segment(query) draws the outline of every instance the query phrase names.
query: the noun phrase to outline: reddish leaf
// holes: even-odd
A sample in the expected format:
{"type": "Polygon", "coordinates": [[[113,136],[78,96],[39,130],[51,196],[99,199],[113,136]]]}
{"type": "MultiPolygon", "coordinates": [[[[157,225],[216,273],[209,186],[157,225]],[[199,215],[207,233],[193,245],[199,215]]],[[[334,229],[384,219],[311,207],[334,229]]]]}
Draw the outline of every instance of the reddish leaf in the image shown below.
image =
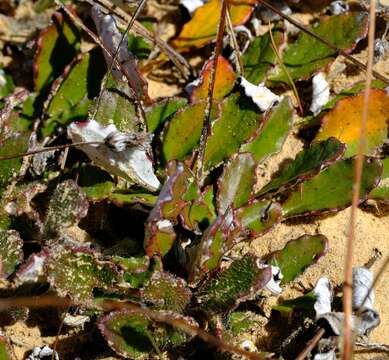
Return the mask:
{"type": "MultiPolygon", "coordinates": [[[[235,71],[227,60],[223,57],[219,55],[217,66],[214,87],[213,95],[213,99],[217,100],[221,100],[231,91],[234,86],[236,78],[235,71]]],[[[199,77],[196,81],[191,93],[191,103],[195,102],[199,100],[206,99],[208,95],[208,91],[211,75],[212,68],[214,61],[210,60],[205,63],[199,77]]]]}
{"type": "MultiPolygon", "coordinates": [[[[334,108],[323,117],[321,128],[315,139],[316,140],[324,140],[334,136],[347,145],[345,156],[349,157],[355,155],[357,151],[359,141],[364,98],[364,91],[355,96],[347,97],[339,101],[334,108]]],[[[365,154],[373,155],[378,148],[383,145],[387,137],[388,131],[389,97],[384,90],[372,89],[370,92],[366,133],[366,150],[365,154]]]]}

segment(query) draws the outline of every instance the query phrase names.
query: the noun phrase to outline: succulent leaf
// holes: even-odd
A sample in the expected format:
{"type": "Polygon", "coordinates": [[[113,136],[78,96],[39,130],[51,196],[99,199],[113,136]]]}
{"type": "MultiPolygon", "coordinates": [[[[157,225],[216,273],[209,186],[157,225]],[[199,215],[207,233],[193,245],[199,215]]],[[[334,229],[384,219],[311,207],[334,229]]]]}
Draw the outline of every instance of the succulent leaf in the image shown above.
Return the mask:
{"type": "Polygon", "coordinates": [[[277,266],[280,270],[283,277],[280,284],[285,284],[292,281],[297,277],[303,273],[305,269],[314,264],[318,261],[318,259],[326,254],[328,250],[328,239],[323,235],[317,234],[319,235],[304,235],[296,239],[289,241],[282,250],[276,251],[266,256],[265,259],[266,263],[273,266],[277,266]]]}
{"type": "Polygon", "coordinates": [[[238,304],[254,297],[258,291],[266,285],[271,280],[271,271],[270,267],[263,266],[259,258],[251,254],[247,254],[240,259],[232,262],[231,266],[203,284],[198,291],[197,295],[197,299],[202,310],[206,312],[224,312],[236,308],[238,304]]]}
{"type": "Polygon", "coordinates": [[[69,70],[64,75],[64,77],[53,97],[50,99],[47,110],[49,118],[45,120],[42,129],[43,136],[48,136],[52,134],[57,125],[67,125],[72,121],[87,118],[89,106],[92,104],[92,99],[99,94],[100,84],[103,77],[105,68],[101,65],[102,61],[102,57],[99,51],[95,50],[86,54],[69,70]],[[90,71],[93,71],[94,77],[90,76],[90,71]]]}
{"type": "Polygon", "coordinates": [[[254,132],[252,136],[241,146],[240,151],[243,152],[248,152],[252,154],[256,162],[261,162],[280,151],[283,145],[285,140],[291,129],[293,118],[293,108],[290,97],[285,97],[280,103],[267,114],[264,117],[259,127],[254,132]]]}
{"type": "MultiPolygon", "coordinates": [[[[218,57],[213,93],[213,100],[221,100],[229,93],[230,93],[234,86],[236,78],[236,75],[234,70],[228,61],[224,57],[220,56],[218,57]]],[[[212,67],[215,61],[214,60],[210,60],[205,63],[198,79],[196,81],[196,85],[191,86],[191,91],[190,98],[192,103],[207,99],[208,95],[209,83],[210,83],[212,67]]]]}
{"type": "MultiPolygon", "coordinates": [[[[284,51],[282,61],[292,79],[295,80],[305,79],[318,70],[332,62],[337,54],[335,50],[329,47],[308,34],[302,31],[297,40],[284,51]]],[[[340,15],[324,17],[320,21],[311,28],[312,31],[340,49],[351,52],[359,41],[366,36],[368,19],[367,14],[363,12],[351,12],[340,15]]],[[[268,76],[269,83],[283,82],[288,84],[289,80],[282,66],[279,65],[273,69],[268,76]]]]}
{"type": "MultiPolygon", "coordinates": [[[[346,159],[335,163],[314,177],[304,182],[299,186],[291,191],[287,199],[282,204],[283,217],[288,218],[298,216],[319,214],[330,211],[335,212],[349,206],[352,201],[352,195],[354,180],[354,159],[346,159]]],[[[363,164],[363,168],[360,197],[360,201],[364,200],[369,192],[376,186],[379,180],[382,169],[380,163],[376,160],[370,158],[366,158],[363,164]]]]}
{"type": "Polygon", "coordinates": [[[228,207],[237,208],[246,203],[249,199],[256,181],[255,170],[256,167],[252,155],[248,153],[242,153],[235,156],[225,165],[223,173],[218,181],[218,196],[217,194],[218,210],[219,214],[223,214],[227,209],[228,207]]]}
{"type": "MultiPolygon", "coordinates": [[[[196,10],[191,20],[187,23],[184,26],[178,37],[173,41],[173,45],[180,50],[185,50],[192,47],[201,47],[213,40],[216,36],[217,25],[220,21],[221,5],[220,0],[211,0],[196,10]]],[[[230,5],[231,22],[235,26],[245,23],[249,18],[254,8],[255,0],[251,0],[245,1],[239,0],[230,5]]]]}
{"type": "Polygon", "coordinates": [[[387,157],[382,160],[383,168],[383,170],[381,178],[379,183],[377,187],[376,187],[370,192],[369,197],[370,198],[385,203],[389,203],[389,157],[387,157]]]}
{"type": "Polygon", "coordinates": [[[23,261],[23,249],[22,251],[23,241],[18,232],[14,230],[0,230],[0,276],[5,279],[15,271],[17,266],[23,261]]]}
{"type": "MultiPolygon", "coordinates": [[[[264,81],[266,73],[270,67],[276,64],[276,55],[271,44],[271,40],[269,32],[268,32],[263,35],[255,38],[242,56],[242,63],[244,70],[244,77],[250,82],[256,84],[264,81]]],[[[271,30],[276,45],[280,46],[284,39],[283,33],[279,27],[271,30]]]]}
{"type": "Polygon", "coordinates": [[[93,290],[96,288],[106,289],[112,287],[113,283],[117,280],[118,276],[117,272],[111,263],[100,261],[96,258],[95,254],[89,250],[55,246],[49,250],[49,255],[46,264],[47,277],[50,283],[54,288],[58,292],[59,296],[70,296],[74,301],[85,302],[92,300],[93,296],[93,290]]]}
{"type": "Polygon", "coordinates": [[[67,180],[58,184],[51,197],[48,207],[45,223],[45,230],[47,235],[59,234],[61,230],[78,224],[81,219],[87,215],[89,204],[84,194],[76,183],[72,180],[67,180]]]}
{"type": "Polygon", "coordinates": [[[182,313],[191,300],[191,292],[184,280],[176,277],[167,272],[155,271],[149,281],[145,284],[142,290],[142,298],[145,302],[150,303],[155,310],[169,310],[178,313],[182,313]]]}
{"type": "Polygon", "coordinates": [[[319,173],[322,168],[335,162],[341,158],[345,151],[345,145],[343,144],[335,138],[330,138],[324,141],[314,143],[308,148],[303,150],[296,155],[296,158],[273,179],[260,190],[256,195],[261,196],[269,192],[276,193],[284,190],[289,187],[292,187],[304,180],[308,179],[319,173]]]}
{"type": "Polygon", "coordinates": [[[238,93],[234,93],[226,98],[221,105],[221,115],[213,122],[210,136],[209,136],[205,147],[204,162],[203,166],[205,171],[209,171],[219,165],[225,160],[234,154],[240,147],[243,142],[247,140],[260,123],[262,116],[258,111],[257,107],[249,98],[238,93]]]}
{"type": "Polygon", "coordinates": [[[87,199],[93,201],[100,201],[105,199],[111,195],[115,188],[114,182],[111,176],[106,172],[98,168],[91,165],[87,165],[82,167],[81,167],[78,173],[78,184],[83,192],[85,193],[87,199]]]}
{"type": "MultiPolygon", "coordinates": [[[[142,315],[130,310],[123,310],[119,311],[115,311],[101,317],[98,321],[98,327],[111,348],[118,354],[126,358],[134,359],[138,360],[150,358],[150,354],[152,354],[173,345],[179,345],[188,341],[190,337],[182,332],[162,323],[156,323],[142,315]]],[[[188,323],[193,326],[196,322],[192,319],[170,312],[158,312],[163,316],[182,321],[188,323]]]]}
{"type": "MultiPolygon", "coordinates": [[[[335,137],[348,145],[344,156],[350,157],[357,154],[357,152],[361,128],[364,97],[364,91],[356,95],[342,99],[321,119],[321,127],[315,139],[319,141],[324,140],[330,137],[335,137]]],[[[387,114],[389,113],[389,97],[385,90],[374,89],[370,90],[367,122],[366,127],[366,146],[365,155],[375,155],[377,149],[383,145],[387,138],[388,130],[387,114]]]]}
{"type": "Polygon", "coordinates": [[[66,65],[70,63],[76,54],[80,46],[80,34],[76,27],[60,13],[54,13],[53,18],[53,23],[47,28],[42,30],[38,39],[38,47],[34,61],[34,87],[37,92],[49,85],[51,81],[52,81],[62,73],[66,65]],[[57,60],[52,61],[53,57],[57,60]]]}
{"type": "Polygon", "coordinates": [[[150,107],[146,109],[146,116],[147,128],[149,132],[154,133],[160,130],[166,120],[175,114],[180,108],[184,108],[187,104],[187,99],[183,98],[174,97],[161,100],[155,103],[150,107]]]}

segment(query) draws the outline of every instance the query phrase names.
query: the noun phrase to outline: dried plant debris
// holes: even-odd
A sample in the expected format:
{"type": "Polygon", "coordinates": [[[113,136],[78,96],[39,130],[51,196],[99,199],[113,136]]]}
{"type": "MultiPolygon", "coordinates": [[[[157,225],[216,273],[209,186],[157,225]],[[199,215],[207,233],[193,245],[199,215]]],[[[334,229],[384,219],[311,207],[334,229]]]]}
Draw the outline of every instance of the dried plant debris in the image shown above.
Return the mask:
{"type": "Polygon", "coordinates": [[[143,142],[135,145],[137,136],[119,132],[113,124],[103,127],[94,120],[90,120],[87,122],[72,123],[68,128],[69,137],[75,142],[94,142],[94,144],[78,145],[79,148],[87,154],[90,159],[110,173],[121,177],[142,186],[151,191],[156,191],[161,184],[155,175],[152,163],[144,147],[147,146],[147,137],[143,142]]]}
{"type": "MultiPolygon", "coordinates": [[[[319,329],[322,337],[310,356],[315,359],[334,359],[342,332],[344,316],[340,308],[339,282],[330,281],[334,275],[321,259],[332,249],[328,262],[341,269],[337,256],[343,249],[322,221],[337,225],[352,202],[356,163],[365,95],[365,82],[352,84],[353,79],[360,79],[366,61],[368,17],[363,4],[335,1],[272,1],[168,0],[111,4],[107,1],[65,4],[30,0],[0,4],[6,14],[0,15],[0,231],[1,322],[8,317],[14,325],[4,326],[0,339],[0,358],[15,359],[23,342],[23,356],[30,359],[123,357],[132,359],[222,357],[293,358],[306,346],[319,329]],[[27,305],[65,304],[61,317],[45,312],[14,305],[18,301],[27,305]],[[18,338],[18,328],[36,323],[43,335],[32,342],[18,338]],[[57,343],[46,346],[45,328],[55,331],[60,319],[63,323],[57,343]],[[261,239],[267,233],[277,245],[267,251],[261,239]],[[312,282],[316,283],[291,299],[290,294],[312,282]],[[279,317],[287,318],[288,327],[280,328],[279,317]],[[74,341],[86,342],[81,351],[74,341]]],[[[389,199],[388,116],[389,108],[386,72],[388,8],[382,1],[378,5],[373,79],[369,98],[364,159],[359,198],[358,226],[366,226],[365,220],[385,223],[389,199]]],[[[353,270],[353,328],[356,336],[383,335],[387,310],[382,303],[382,291],[372,292],[373,274],[364,266],[353,270]]],[[[372,228],[363,246],[369,247],[382,236],[372,228]]]]}

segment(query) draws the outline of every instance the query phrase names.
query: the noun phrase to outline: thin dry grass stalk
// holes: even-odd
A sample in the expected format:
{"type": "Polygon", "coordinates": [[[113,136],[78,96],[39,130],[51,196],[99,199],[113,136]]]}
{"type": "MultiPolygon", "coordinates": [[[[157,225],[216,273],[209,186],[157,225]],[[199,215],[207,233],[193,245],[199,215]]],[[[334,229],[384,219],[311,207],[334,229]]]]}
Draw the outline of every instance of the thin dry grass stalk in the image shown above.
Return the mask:
{"type": "Polygon", "coordinates": [[[200,140],[199,151],[197,165],[197,177],[200,183],[201,183],[206,142],[211,130],[210,118],[212,106],[214,89],[215,85],[217,66],[219,56],[221,53],[223,45],[223,41],[224,31],[226,23],[227,11],[228,3],[227,5],[227,0],[223,0],[222,4],[220,21],[218,26],[217,33],[215,48],[214,53],[212,58],[213,60],[212,64],[211,71],[210,81],[208,89],[207,102],[205,110],[204,121],[202,134],[200,140]]]}
{"type": "Polygon", "coordinates": [[[352,359],[353,345],[352,318],[352,280],[353,252],[355,236],[356,213],[359,202],[361,182],[365,149],[366,145],[366,129],[368,114],[368,109],[370,90],[371,86],[374,56],[375,28],[376,20],[376,5],[375,0],[371,0],[370,2],[369,19],[370,17],[368,40],[368,56],[366,76],[366,80],[363,109],[358,149],[355,164],[355,178],[351,210],[348,238],[346,244],[345,268],[344,275],[345,279],[343,289],[343,310],[345,315],[344,320],[343,344],[342,359],[347,360],[352,359]]]}

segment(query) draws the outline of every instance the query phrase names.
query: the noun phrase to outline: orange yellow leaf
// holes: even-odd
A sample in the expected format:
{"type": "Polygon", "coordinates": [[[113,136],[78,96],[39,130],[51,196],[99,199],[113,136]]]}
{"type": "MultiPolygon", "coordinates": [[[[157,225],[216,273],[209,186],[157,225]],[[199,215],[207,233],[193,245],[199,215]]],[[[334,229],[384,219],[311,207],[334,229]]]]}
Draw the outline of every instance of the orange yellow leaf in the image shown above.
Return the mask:
{"type": "MultiPolygon", "coordinates": [[[[322,119],[322,125],[315,139],[318,141],[324,140],[330,137],[335,137],[347,145],[345,156],[348,157],[355,155],[357,152],[360,134],[364,99],[364,91],[354,96],[346,97],[339,101],[334,108],[325,115],[322,119]]],[[[389,97],[384,90],[372,89],[370,93],[366,134],[366,155],[373,155],[378,147],[382,146],[388,135],[389,107],[389,97]]]]}
{"type": "MultiPolygon", "coordinates": [[[[220,56],[218,58],[216,73],[213,96],[213,99],[220,100],[224,98],[232,89],[236,80],[236,76],[234,70],[228,61],[224,57],[220,56]]],[[[199,81],[199,85],[192,89],[191,97],[191,101],[194,102],[202,99],[206,99],[208,95],[208,91],[211,75],[212,70],[213,60],[206,62],[200,74],[199,81]]]]}
{"type": "MultiPolygon", "coordinates": [[[[201,47],[211,41],[215,38],[220,18],[222,1],[220,0],[210,0],[209,2],[197,9],[192,18],[189,22],[185,24],[179,36],[173,41],[173,45],[175,48],[184,50],[193,47],[201,47]]],[[[230,9],[231,19],[234,26],[240,25],[246,22],[252,13],[255,4],[258,0],[237,0],[233,1],[230,1],[230,9]]]]}

